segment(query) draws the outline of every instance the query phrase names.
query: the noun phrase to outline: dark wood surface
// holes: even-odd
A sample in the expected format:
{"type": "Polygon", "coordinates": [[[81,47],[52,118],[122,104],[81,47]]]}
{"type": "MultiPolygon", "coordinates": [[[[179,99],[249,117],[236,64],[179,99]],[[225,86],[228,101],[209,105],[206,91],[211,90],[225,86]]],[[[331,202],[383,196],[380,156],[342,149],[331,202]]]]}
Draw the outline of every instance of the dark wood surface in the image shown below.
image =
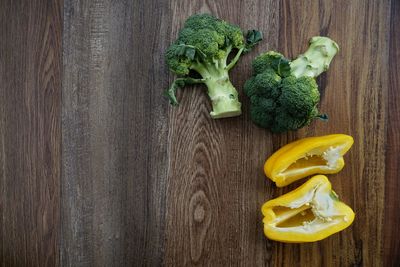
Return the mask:
{"type": "Polygon", "coordinates": [[[276,1],[272,0],[222,1],[169,1],[55,0],[22,1],[0,0],[0,258],[1,266],[351,266],[398,266],[400,262],[400,185],[398,152],[400,148],[400,78],[400,0],[373,1],[276,1]],[[329,176],[335,190],[356,212],[356,219],[351,227],[320,242],[309,244],[283,244],[267,240],[263,235],[260,208],[264,202],[296,187],[299,183],[278,190],[261,172],[265,159],[281,146],[297,138],[343,132],[353,136],[356,142],[345,158],[346,166],[339,174],[329,176]],[[244,56],[231,72],[231,80],[238,90],[244,107],[242,117],[217,120],[209,118],[210,105],[203,86],[187,87],[178,94],[181,104],[178,108],[171,108],[161,94],[174,77],[165,66],[163,54],[186,18],[195,12],[210,12],[245,29],[258,28],[264,33],[264,41],[252,52],[244,56]],[[327,35],[338,42],[341,49],[328,72],[317,79],[321,89],[320,110],[329,114],[329,123],[315,121],[308,127],[288,134],[272,134],[250,123],[247,100],[242,93],[243,82],[250,76],[250,60],[260,52],[275,49],[292,58],[306,49],[308,39],[315,35],[327,35]]]}
{"type": "Polygon", "coordinates": [[[0,0],[0,151],[0,265],[5,267],[12,266],[59,266],[60,218],[60,192],[61,144],[61,57],[62,7],[60,1],[10,1],[0,0]]]}
{"type": "Polygon", "coordinates": [[[384,223],[388,225],[384,229],[384,266],[392,266],[399,265],[400,261],[400,238],[395,238],[400,236],[400,198],[399,194],[400,190],[400,159],[399,155],[400,145],[400,135],[398,129],[400,129],[400,38],[400,29],[399,25],[400,17],[400,1],[392,1],[391,6],[390,36],[389,41],[389,77],[388,102],[386,151],[385,195],[385,212],[384,223]]]}
{"type": "Polygon", "coordinates": [[[168,105],[160,95],[162,90],[168,82],[168,73],[159,54],[167,48],[170,20],[165,11],[167,7],[163,2],[119,1],[79,1],[65,0],[64,5],[62,131],[62,201],[61,219],[62,223],[61,262],[67,266],[125,266],[134,264],[158,265],[162,263],[163,255],[166,181],[168,165],[167,161],[168,105]]]}

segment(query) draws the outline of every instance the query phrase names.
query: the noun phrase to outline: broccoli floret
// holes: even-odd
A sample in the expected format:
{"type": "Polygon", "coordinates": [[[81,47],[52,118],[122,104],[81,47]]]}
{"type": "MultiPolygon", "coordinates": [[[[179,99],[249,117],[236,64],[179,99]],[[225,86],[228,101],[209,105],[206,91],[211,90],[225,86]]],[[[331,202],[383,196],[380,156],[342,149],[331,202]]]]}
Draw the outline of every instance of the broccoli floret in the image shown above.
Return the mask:
{"type": "Polygon", "coordinates": [[[267,70],[270,69],[274,70],[277,74],[278,75],[282,77],[286,77],[290,75],[290,71],[289,60],[287,59],[281,54],[277,52],[273,51],[269,51],[261,54],[253,60],[252,64],[253,70],[255,74],[259,74],[262,73],[267,70]]]}
{"type": "Polygon", "coordinates": [[[319,93],[317,85],[313,78],[307,77],[296,78],[292,75],[281,80],[281,78],[274,80],[270,77],[278,76],[272,70],[268,70],[253,77],[245,85],[245,92],[250,98],[250,114],[253,121],[258,125],[264,128],[269,128],[274,132],[281,132],[298,129],[310,123],[312,119],[318,116],[317,105],[319,101],[319,93]],[[257,77],[262,77],[265,79],[257,79],[257,77]],[[273,80],[273,83],[267,82],[273,80]]]}
{"type": "Polygon", "coordinates": [[[318,86],[314,78],[309,77],[305,77],[295,78],[294,76],[290,76],[282,80],[281,89],[281,94],[279,100],[280,105],[286,107],[286,111],[291,115],[295,117],[306,117],[309,115],[319,102],[320,94],[318,90],[318,86]]]}
{"type": "Polygon", "coordinates": [[[250,109],[250,113],[252,118],[254,118],[254,122],[262,127],[266,128],[270,128],[273,123],[274,119],[274,111],[276,108],[276,101],[270,98],[266,98],[257,96],[258,95],[253,95],[250,99],[251,104],[250,109]]]}
{"type": "Polygon", "coordinates": [[[178,104],[175,94],[177,88],[183,87],[188,84],[201,83],[205,84],[208,89],[208,94],[212,102],[212,110],[210,114],[212,118],[220,118],[237,116],[241,114],[241,104],[238,98],[238,93],[229,80],[229,70],[236,64],[242,53],[249,51],[256,44],[262,39],[261,33],[254,30],[247,32],[246,40],[241,30],[238,26],[230,24],[211,15],[207,14],[197,14],[188,18],[179,33],[177,39],[167,50],[165,55],[167,64],[171,70],[179,76],[165,93],[173,106],[178,104]],[[233,49],[237,50],[236,54],[229,63],[227,58],[233,49]],[[191,77],[192,72],[197,72],[202,78],[191,77]]]}
{"type": "Polygon", "coordinates": [[[289,130],[296,130],[304,126],[306,126],[305,125],[307,121],[306,117],[295,117],[288,113],[285,107],[280,106],[276,111],[273,124],[271,126],[271,131],[278,133],[283,132],[285,132],[289,130]]]}
{"type": "Polygon", "coordinates": [[[250,114],[252,121],[261,127],[270,129],[273,132],[283,132],[291,130],[296,130],[310,124],[316,118],[326,120],[328,116],[319,114],[317,106],[320,99],[320,95],[315,78],[318,75],[329,66],[331,60],[338,50],[337,44],[328,38],[324,37],[312,37],[309,49],[297,59],[291,62],[278,52],[270,51],[262,54],[255,58],[252,63],[254,75],[245,83],[244,90],[245,94],[250,98],[250,114]]]}

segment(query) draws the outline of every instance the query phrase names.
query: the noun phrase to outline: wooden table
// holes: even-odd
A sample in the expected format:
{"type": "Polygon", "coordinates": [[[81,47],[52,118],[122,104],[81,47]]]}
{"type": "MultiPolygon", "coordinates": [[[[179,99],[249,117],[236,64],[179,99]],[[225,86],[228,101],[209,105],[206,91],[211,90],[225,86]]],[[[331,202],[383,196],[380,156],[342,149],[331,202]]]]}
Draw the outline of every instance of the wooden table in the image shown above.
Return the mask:
{"type": "Polygon", "coordinates": [[[400,202],[399,161],[400,137],[400,0],[371,1],[286,1],[264,0],[232,1],[184,1],[38,0],[34,1],[0,0],[0,266],[192,266],[400,266],[400,202]],[[281,146],[298,138],[344,132],[355,137],[354,146],[345,157],[346,167],[338,174],[329,176],[335,190],[356,212],[356,220],[351,227],[320,242],[309,244],[283,244],[267,240],[263,235],[260,208],[263,202],[290,190],[297,185],[278,190],[262,173],[264,160],[281,146]],[[163,52],[174,39],[185,18],[196,12],[211,12],[246,29],[257,28],[264,33],[264,40],[254,51],[244,56],[231,73],[232,82],[238,88],[244,108],[241,117],[213,121],[208,115],[210,106],[203,87],[187,88],[179,93],[180,107],[172,108],[161,94],[174,78],[165,65],[163,52]],[[309,127],[286,134],[273,134],[254,125],[249,118],[248,101],[242,94],[243,83],[250,74],[250,62],[259,52],[274,49],[292,58],[306,49],[308,39],[315,35],[327,35],[337,41],[341,48],[329,71],[318,79],[321,90],[320,110],[329,114],[329,122],[314,121],[309,127]]]}

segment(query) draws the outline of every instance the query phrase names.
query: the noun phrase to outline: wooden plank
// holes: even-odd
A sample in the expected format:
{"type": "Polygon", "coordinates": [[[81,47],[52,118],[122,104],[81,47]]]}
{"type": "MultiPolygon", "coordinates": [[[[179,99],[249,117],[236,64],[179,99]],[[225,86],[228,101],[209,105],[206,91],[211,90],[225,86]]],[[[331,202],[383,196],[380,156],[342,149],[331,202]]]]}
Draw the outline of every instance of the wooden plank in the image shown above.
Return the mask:
{"type": "Polygon", "coordinates": [[[400,147],[400,136],[399,132],[400,126],[400,71],[400,1],[392,0],[391,7],[390,22],[389,62],[389,85],[388,102],[387,123],[386,158],[385,193],[385,206],[383,250],[384,252],[384,266],[398,266],[400,263],[400,203],[399,199],[400,185],[400,159],[399,155],[400,147]]]}
{"type": "Polygon", "coordinates": [[[244,56],[230,74],[232,82],[238,89],[243,105],[244,116],[213,121],[209,116],[210,106],[204,87],[187,88],[180,96],[181,105],[177,108],[171,109],[169,142],[170,146],[170,159],[167,200],[166,261],[167,266],[189,266],[193,265],[206,266],[260,266],[271,261],[271,242],[266,241],[262,232],[260,208],[262,202],[272,196],[272,187],[268,186],[261,169],[265,156],[272,152],[271,134],[250,123],[248,113],[248,102],[243,95],[241,89],[245,80],[251,73],[250,63],[252,58],[263,49],[273,49],[277,48],[279,20],[278,10],[280,4],[276,1],[249,1],[233,4],[228,1],[209,2],[200,0],[193,3],[182,1],[174,1],[170,3],[173,18],[171,36],[175,37],[184,20],[190,15],[197,12],[210,12],[245,29],[259,28],[263,30],[266,42],[249,54],[244,56]]]}
{"type": "Polygon", "coordinates": [[[109,0],[41,1],[0,1],[0,225],[0,266],[159,266],[218,266],[223,265],[256,266],[397,266],[400,261],[399,222],[399,134],[399,66],[399,19],[400,5],[398,1],[275,1],[271,0],[221,1],[115,1],[109,0]],[[338,174],[329,176],[335,190],[356,212],[356,220],[350,228],[323,241],[311,244],[283,244],[267,240],[263,235],[260,208],[263,202],[297,187],[301,182],[279,190],[263,176],[262,167],[267,155],[296,138],[345,132],[355,137],[355,144],[346,157],[346,168],[338,174]],[[211,12],[246,29],[257,28],[264,32],[265,39],[253,52],[244,56],[231,73],[231,80],[238,89],[243,105],[243,116],[213,121],[208,115],[210,108],[204,87],[187,88],[178,94],[182,105],[172,109],[159,94],[174,78],[164,65],[163,54],[186,18],[196,12],[211,12]],[[261,51],[273,49],[292,57],[305,50],[309,36],[328,35],[337,41],[341,48],[329,71],[317,80],[322,90],[320,110],[330,115],[329,123],[315,122],[300,131],[284,134],[272,134],[251,124],[248,112],[248,100],[241,94],[244,81],[250,76],[250,60],[261,51]],[[63,27],[63,55],[61,55],[61,28],[63,27]],[[61,74],[61,59],[64,67],[61,74]]]}
{"type": "MultiPolygon", "coordinates": [[[[193,3],[173,0],[170,4],[173,19],[171,36],[175,36],[184,19],[195,12],[208,11],[242,26],[258,28],[267,34],[265,40],[257,50],[277,49],[290,57],[294,57],[306,49],[308,39],[315,35],[328,35],[338,42],[341,48],[329,71],[318,79],[322,94],[320,109],[330,115],[330,121],[326,123],[315,121],[311,126],[294,133],[273,135],[254,126],[249,120],[247,102],[243,97],[244,113],[243,117],[213,121],[208,116],[210,106],[201,86],[186,89],[180,96],[182,104],[178,109],[171,109],[169,138],[170,148],[167,201],[166,262],[168,266],[191,265],[232,265],[255,266],[263,265],[284,266],[361,266],[383,266],[383,244],[385,193],[385,155],[386,117],[388,86],[388,68],[390,1],[339,1],[334,3],[329,1],[280,1],[246,1],[233,4],[227,1],[197,1],[193,3]],[[329,176],[335,189],[344,201],[354,208],[357,214],[356,220],[352,227],[321,242],[310,244],[282,244],[266,240],[262,235],[260,207],[264,201],[297,187],[301,182],[283,189],[278,189],[263,176],[262,167],[265,158],[281,146],[295,139],[310,136],[316,136],[331,133],[346,133],[355,137],[355,145],[346,157],[347,167],[339,174],[329,176]]],[[[255,53],[243,58],[231,75],[233,83],[240,90],[249,73],[249,60],[255,53]]]]}
{"type": "Polygon", "coordinates": [[[165,15],[166,4],[160,1],[113,1],[109,0],[87,1],[66,0],[64,6],[64,70],[63,74],[62,145],[62,242],[61,261],[64,266],[108,266],[159,265],[162,261],[164,210],[167,163],[167,130],[168,126],[167,103],[161,96],[162,88],[166,84],[167,72],[158,51],[165,50],[169,21],[165,15]]]}
{"type": "Polygon", "coordinates": [[[59,114],[61,109],[61,53],[62,1],[0,1],[0,140],[1,144],[0,157],[0,266],[57,266],[59,262],[60,188],[60,157],[61,123],[59,114]]]}
{"type": "Polygon", "coordinates": [[[337,41],[341,48],[329,71],[318,79],[321,90],[320,110],[329,114],[329,123],[314,122],[311,126],[296,133],[296,138],[334,133],[345,133],[353,136],[356,142],[346,157],[346,167],[338,174],[329,176],[335,190],[345,202],[349,204],[356,211],[356,220],[350,229],[315,244],[290,245],[280,244],[275,255],[280,259],[275,266],[303,266],[311,262],[317,266],[383,266],[383,236],[384,226],[383,217],[385,193],[385,149],[386,107],[388,82],[387,77],[388,69],[389,1],[324,1],[292,2],[284,1],[281,10],[281,20],[285,22],[282,26],[281,44],[288,55],[295,56],[306,48],[305,40],[314,35],[327,35],[337,41]]]}

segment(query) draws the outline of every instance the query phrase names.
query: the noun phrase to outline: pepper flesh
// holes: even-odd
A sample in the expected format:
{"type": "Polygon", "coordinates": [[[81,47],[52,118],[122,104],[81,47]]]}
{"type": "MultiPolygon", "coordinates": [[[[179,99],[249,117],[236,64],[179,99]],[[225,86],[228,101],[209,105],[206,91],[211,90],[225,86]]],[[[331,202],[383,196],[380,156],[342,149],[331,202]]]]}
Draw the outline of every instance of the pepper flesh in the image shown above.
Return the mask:
{"type": "Polygon", "coordinates": [[[262,206],[262,210],[265,235],[270,239],[287,243],[295,243],[312,242],[321,240],[337,232],[341,231],[351,225],[354,219],[355,215],[352,209],[344,203],[339,200],[337,195],[332,189],[329,181],[325,175],[318,175],[313,177],[296,189],[286,194],[267,202],[262,206]]]}
{"type": "Polygon", "coordinates": [[[351,136],[343,134],[334,134],[325,136],[304,138],[288,144],[284,146],[269,157],[264,166],[264,171],[267,177],[274,181],[278,187],[282,187],[302,178],[315,174],[330,174],[338,172],[345,166],[343,156],[350,148],[354,141],[351,136]]]}

